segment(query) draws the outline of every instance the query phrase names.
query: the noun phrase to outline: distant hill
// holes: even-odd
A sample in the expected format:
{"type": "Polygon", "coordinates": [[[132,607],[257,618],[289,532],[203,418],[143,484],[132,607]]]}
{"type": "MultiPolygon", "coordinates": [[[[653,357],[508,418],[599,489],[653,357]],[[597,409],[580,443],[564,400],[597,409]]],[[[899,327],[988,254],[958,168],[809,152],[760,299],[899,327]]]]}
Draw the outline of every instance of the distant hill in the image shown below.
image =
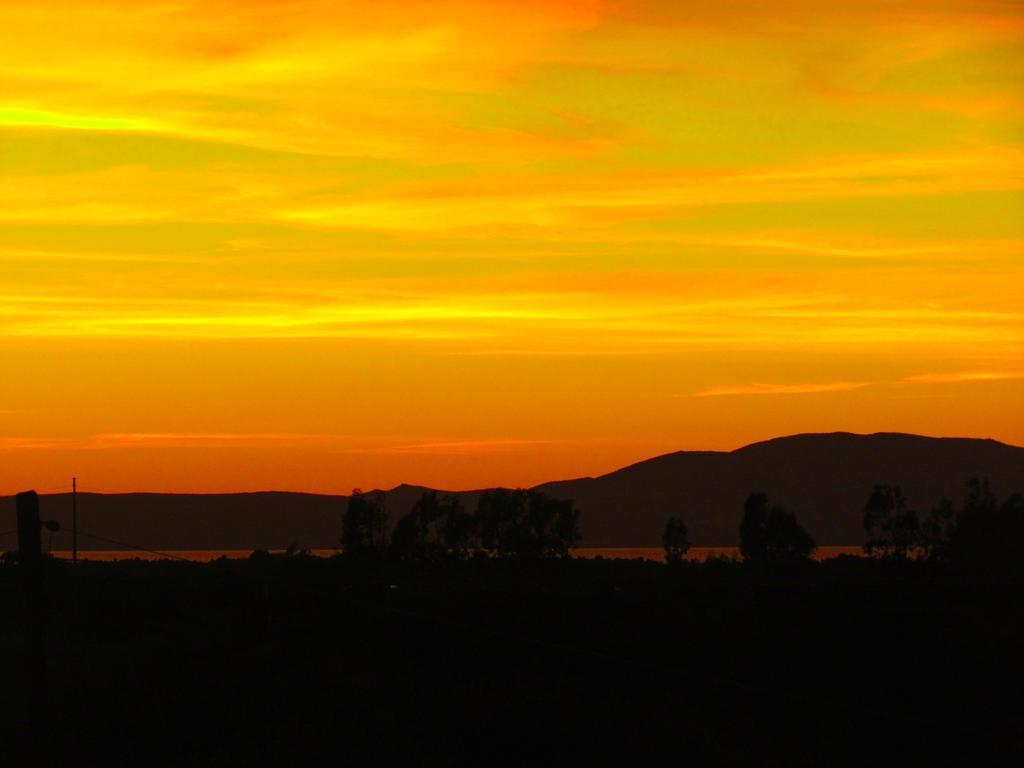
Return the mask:
{"type": "MultiPolygon", "coordinates": [[[[307,547],[329,548],[337,541],[345,498],[338,496],[283,492],[228,494],[163,494],[141,493],[114,494],[78,493],[78,521],[80,530],[142,547],[160,550],[176,549],[181,550],[282,548],[292,543],[307,547]]],[[[62,530],[53,537],[53,549],[71,549],[71,495],[66,493],[40,496],[41,518],[59,520],[62,530]]],[[[0,498],[0,528],[7,530],[16,528],[14,497],[0,498]]],[[[125,548],[80,536],[79,549],[114,550],[125,548]]],[[[0,548],[15,548],[14,535],[0,541],[0,548]]],[[[46,548],[49,535],[45,530],[42,544],[46,548]]]]}
{"type": "MultiPolygon", "coordinates": [[[[684,518],[698,547],[737,544],[737,528],[746,496],[755,489],[793,510],[821,545],[858,545],[863,539],[861,520],[863,505],[875,482],[901,485],[913,506],[925,511],[944,497],[959,501],[970,477],[988,477],[998,496],[1024,490],[1024,449],[985,439],[935,438],[889,433],[866,435],[835,433],[798,435],[756,443],[731,452],[678,452],[650,459],[602,476],[545,483],[536,488],[556,496],[574,499],[581,510],[585,546],[658,546],[665,519],[672,513],[684,518]]],[[[283,492],[232,494],[79,494],[79,526],[85,531],[155,549],[231,549],[282,548],[292,543],[313,548],[332,548],[337,541],[347,497],[283,492]]],[[[404,485],[386,491],[392,522],[407,511],[426,488],[404,485]]],[[[68,493],[42,497],[41,513],[69,527],[70,501],[68,493]]],[[[0,531],[15,528],[13,498],[0,497],[0,531]]],[[[79,542],[82,549],[118,549],[83,537],[79,542]]],[[[480,491],[460,492],[468,509],[474,507],[480,491]]],[[[67,533],[58,533],[53,547],[67,548],[71,539],[67,533]]],[[[0,547],[14,547],[11,536],[0,547]]]]}
{"type": "Polygon", "coordinates": [[[989,440],[927,437],[890,433],[867,435],[833,433],[797,435],[756,443],[731,452],[678,452],[644,461],[602,476],[543,484],[537,488],[556,496],[574,499],[583,513],[584,533],[590,546],[658,546],[665,519],[672,513],[683,517],[695,545],[737,545],[737,530],[744,501],[751,491],[764,491],[772,501],[789,507],[821,545],[858,545],[863,541],[862,516],[864,504],[875,483],[901,485],[912,506],[925,511],[944,498],[962,500],[968,479],[987,476],[999,497],[1024,489],[1024,449],[989,440]]]}

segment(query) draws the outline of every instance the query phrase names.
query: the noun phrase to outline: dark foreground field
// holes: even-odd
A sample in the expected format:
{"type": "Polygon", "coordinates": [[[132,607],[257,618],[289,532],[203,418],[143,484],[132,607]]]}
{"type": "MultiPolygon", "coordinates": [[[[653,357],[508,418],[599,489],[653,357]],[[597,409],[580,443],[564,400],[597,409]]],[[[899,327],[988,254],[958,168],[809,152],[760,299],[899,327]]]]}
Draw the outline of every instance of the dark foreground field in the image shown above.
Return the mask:
{"type": "Polygon", "coordinates": [[[568,561],[526,566],[495,562],[463,562],[417,571],[353,569],[344,562],[298,556],[196,564],[174,562],[54,565],[48,574],[47,688],[41,714],[32,717],[24,680],[21,584],[17,566],[0,566],[0,645],[7,663],[0,736],[7,757],[32,748],[34,764],[125,765],[223,765],[453,763],[538,765],[582,762],[811,765],[902,761],[905,765],[944,764],[963,758],[974,764],[1016,764],[1024,749],[1024,608],[1019,587],[960,586],[920,563],[889,564],[849,557],[768,573],[733,563],[686,564],[676,569],[640,561],[568,561]]]}

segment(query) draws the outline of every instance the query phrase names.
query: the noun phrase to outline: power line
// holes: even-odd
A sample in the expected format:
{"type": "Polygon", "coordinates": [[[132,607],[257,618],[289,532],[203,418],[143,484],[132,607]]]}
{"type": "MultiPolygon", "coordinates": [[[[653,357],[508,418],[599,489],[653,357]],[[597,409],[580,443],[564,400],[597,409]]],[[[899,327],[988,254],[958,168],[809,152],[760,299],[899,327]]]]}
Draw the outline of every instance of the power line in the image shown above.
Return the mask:
{"type": "Polygon", "coordinates": [[[51,493],[55,491],[68,492],[72,490],[70,485],[66,484],[62,484],[64,485],[53,486],[42,488],[38,488],[32,489],[37,493],[51,493]]]}
{"type": "Polygon", "coordinates": [[[151,554],[164,558],[179,560],[185,562],[195,562],[188,558],[173,554],[150,549],[125,542],[104,537],[78,529],[78,534],[82,536],[118,546],[151,554]]]}

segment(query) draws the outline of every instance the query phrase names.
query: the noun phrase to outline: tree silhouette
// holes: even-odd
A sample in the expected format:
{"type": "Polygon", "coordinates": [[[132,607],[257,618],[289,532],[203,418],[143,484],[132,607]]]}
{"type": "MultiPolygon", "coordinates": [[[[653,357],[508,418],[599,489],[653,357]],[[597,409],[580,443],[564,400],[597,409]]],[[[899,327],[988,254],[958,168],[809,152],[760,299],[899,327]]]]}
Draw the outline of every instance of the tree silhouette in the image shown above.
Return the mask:
{"type": "Polygon", "coordinates": [[[999,528],[999,505],[987,479],[973,479],[968,482],[968,491],[962,507],[956,517],[955,525],[951,533],[949,545],[951,556],[962,563],[970,562],[989,555],[998,544],[999,528]]]}
{"type": "Polygon", "coordinates": [[[921,528],[917,513],[908,508],[906,499],[900,488],[883,484],[875,486],[864,508],[863,526],[867,537],[863,546],[867,556],[878,556],[890,559],[906,560],[909,553],[920,545],[921,528]]]}
{"type": "Polygon", "coordinates": [[[438,555],[439,545],[436,529],[441,513],[437,493],[433,491],[425,491],[409,512],[398,520],[392,533],[389,553],[391,557],[400,560],[424,561],[438,555]]]}
{"type": "Polygon", "coordinates": [[[753,492],[747,499],[740,527],[741,553],[746,562],[775,562],[807,559],[816,547],[815,541],[797,521],[794,515],[780,506],[770,506],[767,495],[753,492]]]}
{"type": "Polygon", "coordinates": [[[919,540],[919,547],[923,558],[939,562],[949,561],[949,553],[950,541],[955,531],[957,512],[952,503],[947,498],[933,508],[921,525],[919,540]]]}
{"type": "Polygon", "coordinates": [[[450,555],[458,559],[463,558],[472,549],[475,532],[475,521],[472,515],[466,511],[460,499],[454,495],[449,495],[440,501],[441,513],[439,535],[443,550],[450,555]]]}
{"type": "Polygon", "coordinates": [[[581,532],[579,520],[580,515],[571,499],[555,499],[540,492],[530,491],[528,496],[534,535],[541,541],[540,556],[564,558],[569,556],[570,549],[578,543],[581,537],[581,532]]]}
{"type": "Polygon", "coordinates": [[[398,520],[391,537],[390,554],[395,559],[421,562],[438,559],[446,555],[463,556],[469,547],[472,530],[472,517],[465,513],[459,499],[453,495],[440,496],[436,491],[430,490],[424,492],[408,513],[398,520]]]}
{"type": "Polygon", "coordinates": [[[1006,581],[1019,580],[1024,573],[1024,565],[1021,561],[1021,548],[1024,541],[1024,499],[1016,493],[1001,504],[992,491],[988,479],[969,480],[967,495],[951,529],[948,544],[949,559],[960,569],[987,580],[1006,581]]]}
{"type": "Polygon", "coordinates": [[[476,513],[476,526],[482,548],[500,557],[510,556],[515,549],[515,529],[524,523],[525,492],[521,490],[516,491],[500,488],[484,491],[479,498],[476,513]]]}
{"type": "Polygon", "coordinates": [[[579,514],[571,500],[556,499],[538,491],[499,489],[486,490],[479,498],[476,516],[476,526],[481,546],[495,556],[503,558],[536,559],[568,556],[571,547],[580,539],[579,514]]]}
{"type": "Polygon", "coordinates": [[[663,535],[663,544],[666,562],[671,565],[681,563],[691,546],[687,527],[680,518],[673,516],[667,520],[663,535]]]}
{"type": "Polygon", "coordinates": [[[378,557],[382,554],[385,544],[385,537],[387,522],[387,512],[384,493],[377,491],[366,494],[356,488],[350,497],[347,509],[343,518],[341,544],[344,553],[354,559],[365,559],[378,557]]]}
{"type": "Polygon", "coordinates": [[[915,548],[926,559],[952,567],[972,578],[1001,581],[1019,581],[1024,574],[1021,549],[1024,538],[1024,497],[1016,493],[1000,504],[987,479],[971,479],[967,485],[967,494],[959,510],[947,499],[934,507],[927,518],[919,525],[915,514],[907,509],[905,500],[897,487],[876,486],[865,508],[866,553],[902,559],[915,548]]]}
{"type": "Polygon", "coordinates": [[[1022,546],[1024,546],[1024,496],[1016,492],[1003,502],[1000,508],[996,523],[996,536],[997,542],[994,549],[994,557],[995,575],[999,580],[1018,584],[1024,581],[1024,562],[1022,562],[1022,546]]]}

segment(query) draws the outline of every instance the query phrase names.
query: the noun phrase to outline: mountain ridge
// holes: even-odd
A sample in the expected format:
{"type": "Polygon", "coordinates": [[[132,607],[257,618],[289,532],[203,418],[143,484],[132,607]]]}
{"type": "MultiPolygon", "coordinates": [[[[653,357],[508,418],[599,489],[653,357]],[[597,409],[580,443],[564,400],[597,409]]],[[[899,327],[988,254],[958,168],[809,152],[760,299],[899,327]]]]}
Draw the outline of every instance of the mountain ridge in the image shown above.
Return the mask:
{"type": "MultiPolygon", "coordinates": [[[[677,451],[645,459],[605,474],[541,483],[535,489],[575,501],[582,513],[584,546],[657,546],[668,515],[683,517],[697,546],[735,545],[743,501],[751,491],[764,491],[774,501],[792,509],[821,545],[856,545],[862,541],[861,516],[864,502],[875,482],[901,485],[912,505],[924,512],[945,497],[959,502],[969,478],[987,476],[1000,497],[1024,490],[1024,449],[988,438],[934,437],[894,432],[871,433],[830,432],[794,434],[755,442],[730,451],[677,451]]],[[[223,549],[280,548],[292,543],[317,549],[335,546],[348,496],[272,490],[205,494],[137,492],[133,493],[79,493],[80,530],[154,549],[223,549]]],[[[426,487],[403,483],[384,491],[393,522],[413,505],[426,487]]],[[[42,495],[41,513],[70,526],[70,494],[42,495]]],[[[14,497],[0,497],[0,527],[14,528],[14,497]]],[[[485,489],[452,492],[471,510],[485,489]]],[[[68,548],[70,535],[61,532],[54,548],[68,548]]],[[[95,543],[82,538],[81,548],[95,543]]]]}

